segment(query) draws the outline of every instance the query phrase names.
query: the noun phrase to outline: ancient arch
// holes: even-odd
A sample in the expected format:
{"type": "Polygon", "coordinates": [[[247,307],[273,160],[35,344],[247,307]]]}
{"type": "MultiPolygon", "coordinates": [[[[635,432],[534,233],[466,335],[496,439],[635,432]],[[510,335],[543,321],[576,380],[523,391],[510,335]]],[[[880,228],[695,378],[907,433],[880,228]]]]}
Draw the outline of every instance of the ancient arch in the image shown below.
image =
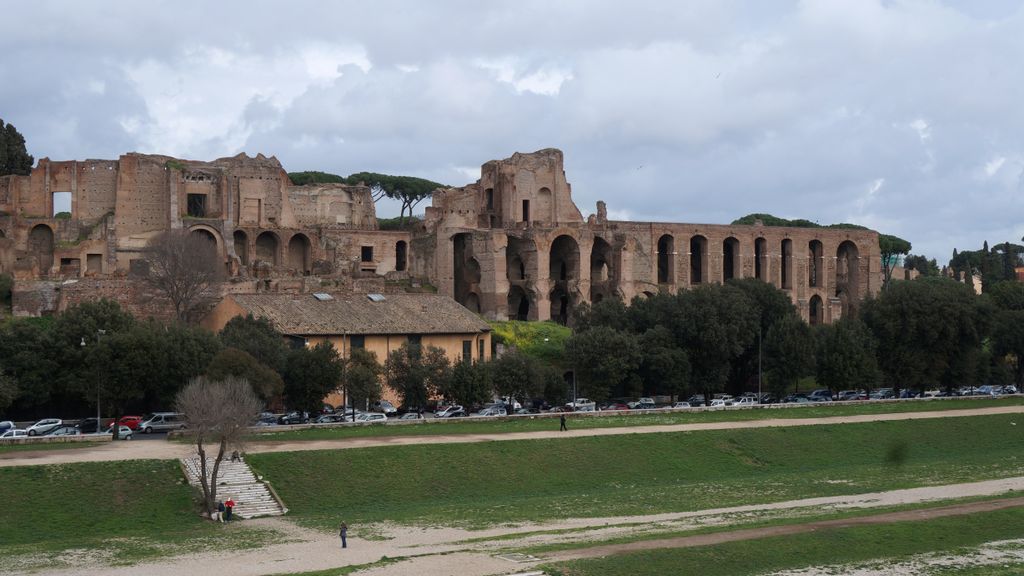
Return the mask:
{"type": "Polygon", "coordinates": [[[293,269],[303,275],[308,275],[311,270],[311,244],[307,236],[301,233],[296,233],[289,239],[288,248],[288,268],[293,269]]]}
{"type": "Polygon", "coordinates": [[[722,246],[723,260],[723,281],[735,278],[739,278],[742,274],[741,270],[740,243],[735,237],[728,237],[723,242],[722,246]]]}
{"type": "Polygon", "coordinates": [[[823,303],[821,297],[816,294],[809,299],[809,308],[808,323],[811,325],[816,325],[824,323],[824,312],[823,303]]]}
{"type": "Polygon", "coordinates": [[[549,264],[549,278],[555,282],[565,282],[579,279],[580,255],[579,246],[575,239],[565,234],[557,237],[551,246],[549,264]]]}
{"type": "Polygon", "coordinates": [[[405,271],[407,267],[408,252],[407,241],[401,240],[396,242],[395,249],[396,260],[395,271],[405,271]]]}
{"type": "Polygon", "coordinates": [[[233,234],[233,242],[235,254],[242,265],[249,265],[248,250],[248,236],[243,230],[235,230],[233,234]]]}
{"type": "Polygon", "coordinates": [[[39,224],[32,228],[29,234],[28,241],[28,250],[37,257],[40,268],[40,274],[47,275],[52,267],[54,259],[54,234],[51,228],[44,224],[39,224]]]}
{"type": "Polygon", "coordinates": [[[529,296],[523,288],[519,286],[512,286],[509,291],[507,298],[507,307],[508,319],[515,320],[525,321],[530,319],[530,314],[533,307],[529,296]]]}
{"type": "Polygon", "coordinates": [[[536,278],[537,256],[536,246],[531,240],[512,237],[508,237],[505,251],[506,263],[506,279],[510,282],[516,282],[521,283],[536,278]]]}
{"type": "Polygon", "coordinates": [[[793,251],[792,240],[787,238],[781,241],[781,264],[780,271],[781,289],[793,289],[793,251]]]}
{"type": "Polygon", "coordinates": [[[705,283],[709,280],[706,276],[708,264],[708,243],[706,238],[701,235],[696,235],[690,238],[690,284],[697,284],[705,283]]]}
{"type": "Polygon", "coordinates": [[[269,263],[273,266],[278,266],[278,253],[279,241],[278,237],[274,232],[266,231],[257,236],[255,243],[255,253],[256,259],[269,263]]]}
{"type": "Polygon", "coordinates": [[[822,287],[824,284],[824,274],[825,270],[824,266],[823,247],[821,241],[815,239],[810,241],[808,245],[808,285],[811,287],[822,287]]]}
{"type": "Polygon", "coordinates": [[[459,233],[452,236],[453,248],[453,268],[454,296],[456,301],[471,310],[479,312],[479,284],[481,280],[481,268],[473,253],[472,233],[459,233]]]}
{"type": "Polygon", "coordinates": [[[551,190],[545,187],[539,189],[536,198],[536,204],[533,210],[533,222],[550,223],[554,222],[553,209],[553,198],[551,190]]]}
{"type": "Polygon", "coordinates": [[[675,277],[675,255],[674,236],[667,234],[660,236],[658,241],[657,280],[658,284],[673,284],[676,282],[675,277]]]}
{"type": "Polygon", "coordinates": [[[595,303],[600,301],[606,296],[615,297],[617,288],[617,280],[618,272],[613,266],[613,251],[611,245],[601,237],[595,237],[590,259],[590,300],[595,303]]]}
{"type": "Polygon", "coordinates": [[[755,267],[755,278],[762,280],[766,280],[768,266],[767,243],[766,239],[762,237],[758,237],[755,241],[754,245],[755,267]]]}
{"type": "Polygon", "coordinates": [[[855,311],[859,300],[859,252],[856,244],[848,240],[841,243],[837,249],[836,280],[835,284],[836,290],[836,295],[840,300],[842,308],[842,316],[845,317],[855,311]]]}

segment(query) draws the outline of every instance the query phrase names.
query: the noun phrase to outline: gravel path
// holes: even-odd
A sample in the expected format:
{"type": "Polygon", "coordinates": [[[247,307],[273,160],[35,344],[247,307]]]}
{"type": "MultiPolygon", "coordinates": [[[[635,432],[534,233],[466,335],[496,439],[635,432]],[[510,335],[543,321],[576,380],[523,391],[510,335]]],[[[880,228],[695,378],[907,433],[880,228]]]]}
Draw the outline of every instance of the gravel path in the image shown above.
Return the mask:
{"type": "MultiPolygon", "coordinates": [[[[564,438],[711,430],[746,429],[925,419],[1003,414],[1024,414],[1024,405],[970,409],[864,415],[799,419],[767,419],[761,420],[580,429],[571,429],[567,432],[549,431],[484,434],[458,434],[419,436],[400,436],[300,441],[267,441],[251,440],[245,449],[250,453],[342,449],[402,445],[468,443],[556,438],[564,438]]],[[[61,450],[27,451],[0,453],[0,467],[9,466],[58,464],[94,461],[108,461],[142,459],[173,459],[189,456],[192,452],[192,446],[182,443],[153,441],[141,442],[107,442],[96,447],[61,450]]]]}
{"type": "Polygon", "coordinates": [[[593,518],[571,518],[553,522],[494,527],[486,530],[470,531],[457,528],[429,528],[394,526],[371,526],[372,539],[359,538],[359,527],[353,527],[348,549],[342,550],[336,535],[301,528],[284,518],[264,518],[237,523],[225,529],[273,528],[283,533],[285,542],[255,550],[192,554],[123,567],[79,563],[73,568],[32,573],[59,576],[176,576],[182,574],[216,574],[220,576],[256,576],[309,571],[376,562],[385,556],[404,560],[360,572],[360,576],[432,575],[491,576],[524,571],[542,561],[601,556],[657,547],[693,546],[867,523],[877,523],[961,514],[1024,505],[1024,498],[964,504],[927,510],[891,513],[859,518],[734,531],[613,546],[598,546],[548,554],[544,558],[521,564],[495,556],[500,549],[573,541],[601,541],[617,536],[636,534],[638,525],[660,526],[660,530],[679,530],[734,522],[744,514],[758,514],[762,518],[772,511],[811,511],[821,513],[833,509],[866,508],[917,503],[963,497],[999,495],[1012,491],[1024,491],[1024,477],[835,497],[805,499],[767,504],[665,514],[593,518]]]}

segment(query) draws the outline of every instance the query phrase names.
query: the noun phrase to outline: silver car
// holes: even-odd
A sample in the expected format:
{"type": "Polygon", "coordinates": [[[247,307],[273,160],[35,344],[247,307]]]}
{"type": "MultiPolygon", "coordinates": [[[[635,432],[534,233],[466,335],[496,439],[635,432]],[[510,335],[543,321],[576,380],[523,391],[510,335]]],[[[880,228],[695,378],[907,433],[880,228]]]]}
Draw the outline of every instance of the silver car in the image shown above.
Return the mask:
{"type": "Polygon", "coordinates": [[[62,426],[62,419],[49,418],[47,419],[42,419],[26,429],[27,434],[30,436],[44,435],[62,426]]]}
{"type": "Polygon", "coordinates": [[[142,419],[137,427],[137,430],[147,434],[182,429],[186,428],[186,424],[184,415],[172,412],[160,412],[147,415],[142,419]]]}

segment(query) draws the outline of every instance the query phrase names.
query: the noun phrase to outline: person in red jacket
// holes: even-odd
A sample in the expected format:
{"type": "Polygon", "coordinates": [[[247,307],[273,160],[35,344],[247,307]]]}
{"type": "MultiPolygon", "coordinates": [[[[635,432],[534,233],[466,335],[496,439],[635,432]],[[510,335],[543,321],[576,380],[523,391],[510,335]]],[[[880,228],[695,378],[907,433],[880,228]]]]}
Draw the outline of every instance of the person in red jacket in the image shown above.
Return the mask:
{"type": "Polygon", "coordinates": [[[225,513],[224,517],[225,521],[231,521],[233,514],[233,509],[236,503],[230,496],[224,503],[225,509],[225,513]]]}

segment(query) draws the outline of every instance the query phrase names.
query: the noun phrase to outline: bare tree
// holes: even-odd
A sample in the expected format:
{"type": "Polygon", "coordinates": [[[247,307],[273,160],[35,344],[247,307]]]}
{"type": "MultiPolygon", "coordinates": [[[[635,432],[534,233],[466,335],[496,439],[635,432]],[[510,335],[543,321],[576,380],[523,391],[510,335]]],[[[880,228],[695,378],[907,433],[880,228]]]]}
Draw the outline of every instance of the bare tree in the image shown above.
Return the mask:
{"type": "Polygon", "coordinates": [[[215,509],[217,480],[220,465],[228,448],[240,448],[250,427],[255,421],[262,404],[246,379],[229,377],[221,381],[213,381],[201,376],[192,379],[176,396],[176,409],[186,415],[189,432],[193,435],[199,457],[200,477],[206,511],[211,517],[215,509]],[[208,472],[207,459],[207,447],[217,447],[212,470],[208,472]]]}
{"type": "Polygon", "coordinates": [[[178,319],[186,322],[192,319],[196,313],[214,301],[217,295],[217,286],[225,274],[225,269],[217,254],[216,242],[205,233],[176,229],[162,232],[150,241],[145,250],[148,267],[145,278],[146,282],[169,299],[174,307],[178,319]]]}

